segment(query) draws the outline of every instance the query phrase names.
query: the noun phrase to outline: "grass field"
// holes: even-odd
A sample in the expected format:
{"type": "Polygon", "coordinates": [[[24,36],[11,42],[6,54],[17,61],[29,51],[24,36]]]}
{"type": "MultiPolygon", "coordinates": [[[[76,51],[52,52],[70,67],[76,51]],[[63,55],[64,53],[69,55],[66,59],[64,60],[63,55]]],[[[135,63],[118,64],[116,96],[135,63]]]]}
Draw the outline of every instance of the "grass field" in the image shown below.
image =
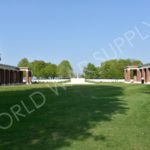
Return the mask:
{"type": "MultiPolygon", "coordinates": [[[[0,113],[7,112],[12,116],[13,120],[12,127],[6,130],[0,129],[0,150],[149,150],[150,148],[150,86],[146,85],[111,84],[103,84],[83,86],[67,86],[66,89],[59,87],[56,92],[56,88],[50,88],[46,85],[40,84],[40,85],[6,87],[0,87],[0,113]],[[46,98],[46,102],[40,109],[36,109],[28,96],[37,91],[43,93],[46,98]],[[26,116],[20,116],[18,122],[10,110],[10,108],[16,104],[21,107],[21,113],[26,116]],[[29,110],[36,110],[29,115],[22,105],[21,101],[23,101],[26,106],[29,110]]],[[[0,118],[0,125],[7,125],[10,119],[2,115],[0,118]]],[[[39,105],[43,97],[38,96],[33,97],[39,105]]]]}

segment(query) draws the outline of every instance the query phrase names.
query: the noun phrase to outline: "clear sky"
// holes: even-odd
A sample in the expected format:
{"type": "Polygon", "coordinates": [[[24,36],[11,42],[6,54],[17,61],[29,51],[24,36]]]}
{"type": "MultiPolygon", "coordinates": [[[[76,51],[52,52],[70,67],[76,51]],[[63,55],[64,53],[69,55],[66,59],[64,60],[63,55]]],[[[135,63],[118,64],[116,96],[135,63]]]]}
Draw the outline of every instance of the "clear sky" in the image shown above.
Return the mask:
{"type": "Polygon", "coordinates": [[[49,62],[58,63],[64,59],[68,59],[72,64],[75,71],[79,71],[82,66],[89,62],[99,65],[104,60],[115,58],[126,58],[139,59],[146,63],[150,62],[150,0],[71,0],[0,0],[0,52],[2,55],[2,63],[13,65],[17,65],[17,63],[21,58],[26,57],[31,61],[35,59],[45,60],[49,62]]]}

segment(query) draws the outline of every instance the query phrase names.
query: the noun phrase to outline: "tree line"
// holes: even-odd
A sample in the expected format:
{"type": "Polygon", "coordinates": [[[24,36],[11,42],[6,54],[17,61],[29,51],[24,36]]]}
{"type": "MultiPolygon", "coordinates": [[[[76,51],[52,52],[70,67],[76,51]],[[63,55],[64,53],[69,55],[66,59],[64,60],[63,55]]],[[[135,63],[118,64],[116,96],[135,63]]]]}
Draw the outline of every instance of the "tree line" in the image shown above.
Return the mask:
{"type": "MultiPolygon", "coordinates": [[[[101,64],[100,66],[96,67],[94,64],[90,63],[85,67],[84,68],[84,77],[90,79],[123,79],[124,77],[124,68],[127,66],[139,66],[143,64],[140,60],[123,59],[112,59],[114,60],[109,60],[102,63],[101,64]]],[[[131,76],[133,76],[132,73],[131,76]]]]}
{"type": "MultiPolygon", "coordinates": [[[[123,71],[126,66],[138,66],[143,64],[140,60],[124,59],[112,59],[114,60],[109,60],[101,63],[98,67],[91,63],[88,63],[87,66],[84,67],[82,77],[84,77],[87,79],[123,79],[124,77],[124,71],[123,71]]],[[[23,58],[18,64],[18,67],[29,67],[32,69],[33,75],[34,76],[38,78],[57,78],[55,77],[64,78],[70,78],[74,76],[73,70],[71,64],[68,60],[64,60],[59,64],[57,65],[52,63],[48,63],[44,61],[40,60],[36,60],[32,62],[29,62],[27,58],[23,58]]]]}
{"type": "Polygon", "coordinates": [[[71,78],[73,75],[73,70],[71,65],[69,61],[68,60],[64,60],[58,65],[51,63],[48,62],[48,63],[42,60],[35,60],[32,62],[28,62],[30,61],[26,58],[22,58],[18,64],[18,67],[27,67],[31,68],[33,76],[37,77],[38,78],[47,78],[45,79],[52,78],[57,78],[55,77],[64,78],[71,78]]]}

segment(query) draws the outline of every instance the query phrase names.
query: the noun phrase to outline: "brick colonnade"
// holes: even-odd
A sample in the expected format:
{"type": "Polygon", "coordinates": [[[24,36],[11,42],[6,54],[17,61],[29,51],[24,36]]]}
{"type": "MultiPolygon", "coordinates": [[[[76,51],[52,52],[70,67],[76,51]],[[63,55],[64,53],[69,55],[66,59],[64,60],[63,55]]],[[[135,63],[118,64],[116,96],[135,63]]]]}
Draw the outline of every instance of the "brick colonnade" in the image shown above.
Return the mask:
{"type": "Polygon", "coordinates": [[[150,83],[150,68],[126,68],[124,71],[124,75],[126,83],[127,82],[131,82],[131,71],[133,71],[133,82],[138,83],[139,81],[140,83],[142,79],[143,79],[145,83],[150,83]]]}
{"type": "Polygon", "coordinates": [[[12,70],[4,69],[0,69],[0,85],[13,84],[17,84],[18,82],[18,84],[23,82],[23,72],[18,70],[12,70]]]}
{"type": "Polygon", "coordinates": [[[0,64],[0,85],[18,84],[25,82],[27,84],[31,84],[32,82],[32,76],[31,69],[27,67],[18,67],[20,68],[12,66],[3,64],[0,64]]]}

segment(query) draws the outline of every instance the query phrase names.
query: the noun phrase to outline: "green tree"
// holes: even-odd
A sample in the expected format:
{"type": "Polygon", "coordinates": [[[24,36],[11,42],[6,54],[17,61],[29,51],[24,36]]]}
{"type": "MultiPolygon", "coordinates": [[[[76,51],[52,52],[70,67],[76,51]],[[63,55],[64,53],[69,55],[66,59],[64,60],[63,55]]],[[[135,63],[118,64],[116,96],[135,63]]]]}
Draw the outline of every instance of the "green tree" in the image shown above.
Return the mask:
{"type": "Polygon", "coordinates": [[[20,67],[29,67],[30,65],[30,63],[27,58],[24,58],[20,60],[17,66],[20,67]]]}
{"type": "Polygon", "coordinates": [[[69,61],[67,60],[63,60],[58,66],[58,76],[62,78],[71,78],[73,75],[73,70],[69,61]]]}
{"type": "Polygon", "coordinates": [[[55,78],[57,75],[57,65],[53,64],[49,64],[51,63],[47,64],[43,71],[45,72],[43,73],[45,78],[50,78],[48,77],[55,78]]]}
{"type": "Polygon", "coordinates": [[[102,63],[99,69],[100,78],[115,79],[120,79],[124,78],[124,71],[123,71],[126,66],[138,66],[142,64],[143,63],[139,60],[123,59],[118,59],[120,60],[113,59],[115,60],[109,60],[102,63]]]}
{"type": "Polygon", "coordinates": [[[84,77],[88,79],[94,79],[99,77],[98,74],[98,70],[97,66],[96,68],[94,64],[90,63],[85,67],[84,68],[83,73],[84,71],[84,77]]]}
{"type": "Polygon", "coordinates": [[[36,78],[44,77],[44,68],[46,67],[46,63],[44,61],[40,60],[36,60],[31,63],[31,68],[34,76],[38,77],[36,78]]]}

